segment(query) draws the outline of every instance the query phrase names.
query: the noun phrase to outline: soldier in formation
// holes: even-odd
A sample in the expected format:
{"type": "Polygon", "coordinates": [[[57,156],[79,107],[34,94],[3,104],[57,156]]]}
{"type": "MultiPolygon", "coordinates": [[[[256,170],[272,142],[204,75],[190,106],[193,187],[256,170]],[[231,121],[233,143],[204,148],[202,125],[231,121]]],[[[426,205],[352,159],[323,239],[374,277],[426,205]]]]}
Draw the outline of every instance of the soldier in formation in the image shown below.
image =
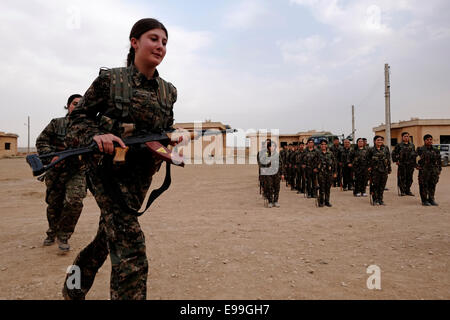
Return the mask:
{"type": "Polygon", "coordinates": [[[435,201],[435,191],[439,178],[442,169],[441,164],[441,156],[439,150],[433,146],[433,138],[430,134],[424,135],[424,146],[417,148],[417,154],[419,157],[417,169],[419,170],[419,182],[420,196],[422,201],[422,205],[427,206],[435,206],[439,205],[435,201]]]}
{"type": "Polygon", "coordinates": [[[299,143],[298,149],[296,152],[295,160],[296,166],[296,189],[298,194],[304,194],[306,189],[305,174],[304,168],[302,166],[303,162],[303,158],[305,151],[304,146],[305,146],[303,141],[299,143]]]}
{"type": "Polygon", "coordinates": [[[328,150],[328,145],[326,140],[322,140],[320,146],[321,149],[317,158],[317,178],[319,186],[319,193],[318,206],[323,207],[324,205],[328,207],[332,207],[330,200],[330,191],[333,178],[336,178],[337,174],[336,169],[336,160],[332,152],[328,150]]]}
{"type": "Polygon", "coordinates": [[[342,165],[342,169],[343,191],[352,190],[353,190],[353,174],[352,165],[351,161],[350,154],[352,151],[350,141],[347,139],[344,140],[344,145],[341,152],[340,158],[340,162],[342,165]]]}
{"type": "Polygon", "coordinates": [[[392,153],[392,161],[397,164],[398,168],[397,175],[397,183],[399,191],[399,196],[415,196],[411,191],[411,186],[413,182],[413,176],[414,170],[416,166],[416,161],[417,155],[414,144],[410,141],[410,137],[408,132],[402,132],[402,142],[396,145],[396,146],[392,153]]]}
{"type": "MultiPolygon", "coordinates": [[[[83,200],[86,195],[86,175],[83,164],[76,158],[74,159],[67,159],[57,165],[51,169],[45,174],[46,194],[45,200],[47,204],[47,218],[49,227],[47,231],[47,236],[43,243],[44,246],[49,246],[54,244],[56,239],[60,253],[68,252],[70,248],[68,241],[73,233],[83,208],[83,200]]],[[[66,117],[57,118],[53,119],[40,134],[36,141],[36,147],[39,155],[42,155],[59,151],[66,149],[64,141],[66,134],[69,120],[69,116],[79,102],[82,96],[78,94],[70,95],[65,108],[68,110],[66,117]]],[[[59,157],[54,157],[51,162],[56,161],[59,157]]]]}
{"type": "Polygon", "coordinates": [[[362,138],[357,139],[357,149],[352,151],[350,157],[354,174],[354,188],[353,192],[355,197],[367,197],[366,190],[368,179],[368,160],[367,162],[368,149],[364,146],[364,142],[362,138]]]}
{"type": "Polygon", "coordinates": [[[307,142],[307,147],[305,150],[302,160],[302,167],[305,173],[306,186],[307,198],[316,198],[316,193],[317,183],[316,176],[318,171],[317,167],[319,152],[315,147],[314,140],[310,138],[307,142]]]}
{"type": "Polygon", "coordinates": [[[259,152],[258,158],[263,186],[264,197],[266,200],[268,208],[276,207],[279,208],[280,206],[278,202],[280,188],[281,174],[280,157],[277,151],[277,143],[268,139],[266,145],[264,149],[259,152]]]}
{"type": "Polygon", "coordinates": [[[333,140],[333,144],[330,148],[330,150],[333,154],[336,162],[337,173],[337,177],[333,179],[333,186],[336,187],[340,187],[342,183],[342,164],[340,160],[341,159],[342,147],[339,142],[339,138],[335,137],[333,140]]]}
{"type": "Polygon", "coordinates": [[[384,138],[380,136],[374,136],[374,146],[369,149],[367,157],[368,161],[368,165],[370,174],[370,189],[371,197],[373,205],[385,205],[383,200],[383,196],[388,176],[391,172],[390,152],[387,146],[384,145],[384,138]]]}

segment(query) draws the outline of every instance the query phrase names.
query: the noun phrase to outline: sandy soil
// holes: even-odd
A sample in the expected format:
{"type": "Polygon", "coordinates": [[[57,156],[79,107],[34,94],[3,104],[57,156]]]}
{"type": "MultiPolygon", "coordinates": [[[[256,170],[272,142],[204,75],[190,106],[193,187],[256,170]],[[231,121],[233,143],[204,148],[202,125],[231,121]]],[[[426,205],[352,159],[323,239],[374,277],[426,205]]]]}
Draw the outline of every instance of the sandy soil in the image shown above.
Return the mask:
{"type": "MultiPolygon", "coordinates": [[[[450,299],[450,196],[450,168],[444,168],[438,185],[436,197],[440,207],[421,207],[418,195],[417,172],[413,189],[416,197],[397,197],[395,172],[390,176],[385,197],[386,207],[371,207],[368,198],[354,198],[351,193],[333,189],[331,198],[334,208],[315,208],[314,200],[306,199],[282,186],[280,197],[281,208],[264,208],[257,184],[257,167],[253,165],[203,166],[174,167],[172,188],[157,200],[152,208],[139,220],[146,235],[149,263],[148,299],[450,299]],[[381,268],[381,290],[369,290],[365,284],[369,276],[366,272],[367,267],[374,264],[381,268]]],[[[91,241],[97,230],[99,210],[91,194],[86,198],[82,215],[70,243],[73,249],[65,256],[57,255],[57,246],[42,247],[47,225],[44,198],[45,186],[34,178],[24,159],[0,159],[0,299],[61,299],[61,290],[66,270],[80,250],[91,241]]],[[[108,259],[98,275],[87,299],[109,299],[110,263],[108,259]]],[[[154,183],[159,186],[164,174],[162,170],[154,183]]]]}

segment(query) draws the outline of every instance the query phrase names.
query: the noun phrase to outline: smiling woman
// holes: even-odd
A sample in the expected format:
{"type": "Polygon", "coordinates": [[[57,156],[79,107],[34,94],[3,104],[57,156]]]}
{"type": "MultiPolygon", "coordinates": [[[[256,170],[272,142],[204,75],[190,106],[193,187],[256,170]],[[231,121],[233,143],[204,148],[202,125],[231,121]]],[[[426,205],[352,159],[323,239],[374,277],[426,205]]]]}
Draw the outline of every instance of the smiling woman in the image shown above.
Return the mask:
{"type": "Polygon", "coordinates": [[[71,286],[68,275],[64,284],[63,294],[66,299],[84,299],[94,281],[97,272],[109,254],[111,259],[112,269],[110,288],[111,299],[145,299],[148,268],[146,253],[145,237],[139,225],[137,211],[141,206],[152,181],[152,177],[160,168],[161,160],[155,158],[148,149],[131,148],[127,154],[126,164],[113,164],[114,142],[125,148],[122,139],[130,135],[159,130],[171,130],[173,123],[173,105],[177,98],[177,91],[173,85],[160,78],[156,68],[165,57],[168,34],[166,28],[156,19],[141,19],[134,25],[129,36],[130,44],[127,67],[102,70],[71,115],[66,141],[69,147],[88,145],[95,141],[102,154],[88,156],[83,159],[88,169],[88,174],[97,203],[101,210],[101,214],[98,232],[94,240],[80,252],[73,265],[79,267],[81,280],[79,288],[71,286]]]}

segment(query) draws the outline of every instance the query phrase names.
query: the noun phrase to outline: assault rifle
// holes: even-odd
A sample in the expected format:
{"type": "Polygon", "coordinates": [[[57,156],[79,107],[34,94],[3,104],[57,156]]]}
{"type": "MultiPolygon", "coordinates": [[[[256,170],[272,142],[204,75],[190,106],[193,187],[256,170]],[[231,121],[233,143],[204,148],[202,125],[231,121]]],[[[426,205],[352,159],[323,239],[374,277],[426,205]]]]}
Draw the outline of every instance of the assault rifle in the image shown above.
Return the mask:
{"type": "MultiPolygon", "coordinates": [[[[127,147],[125,148],[118,147],[116,142],[114,159],[114,163],[124,163],[126,155],[130,146],[148,148],[154,154],[156,158],[160,159],[168,163],[183,167],[185,165],[182,157],[178,154],[174,153],[166,147],[170,142],[175,141],[179,143],[185,140],[183,132],[169,131],[164,131],[160,132],[151,132],[125,138],[122,140],[127,147]],[[175,138],[178,134],[181,139],[175,138]]],[[[26,160],[32,169],[33,176],[37,176],[41,175],[65,159],[76,156],[92,153],[100,153],[96,142],[94,140],[90,145],[81,148],[67,149],[63,151],[40,155],[34,154],[26,156],[26,160]],[[46,165],[43,164],[43,160],[55,158],[53,157],[58,157],[58,159],[46,165]]],[[[189,140],[194,140],[203,136],[215,135],[236,132],[235,128],[225,130],[198,130],[193,132],[189,132],[189,140]]]]}

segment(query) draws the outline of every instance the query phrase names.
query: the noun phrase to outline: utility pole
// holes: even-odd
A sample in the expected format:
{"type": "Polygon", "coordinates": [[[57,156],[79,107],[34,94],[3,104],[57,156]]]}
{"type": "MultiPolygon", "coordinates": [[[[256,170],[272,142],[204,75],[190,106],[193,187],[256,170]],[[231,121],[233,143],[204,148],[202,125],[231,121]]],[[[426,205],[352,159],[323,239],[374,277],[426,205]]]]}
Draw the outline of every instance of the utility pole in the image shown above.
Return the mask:
{"type": "Polygon", "coordinates": [[[385,123],[386,121],[385,130],[385,141],[390,151],[391,148],[391,124],[390,103],[390,87],[389,70],[390,68],[388,64],[385,64],[385,123]]]}
{"type": "Polygon", "coordinates": [[[30,151],[30,116],[28,116],[28,143],[27,152],[29,155],[30,151]]]}
{"type": "Polygon", "coordinates": [[[355,108],[353,104],[352,106],[352,143],[355,144],[355,130],[356,132],[355,127],[355,108]]]}

